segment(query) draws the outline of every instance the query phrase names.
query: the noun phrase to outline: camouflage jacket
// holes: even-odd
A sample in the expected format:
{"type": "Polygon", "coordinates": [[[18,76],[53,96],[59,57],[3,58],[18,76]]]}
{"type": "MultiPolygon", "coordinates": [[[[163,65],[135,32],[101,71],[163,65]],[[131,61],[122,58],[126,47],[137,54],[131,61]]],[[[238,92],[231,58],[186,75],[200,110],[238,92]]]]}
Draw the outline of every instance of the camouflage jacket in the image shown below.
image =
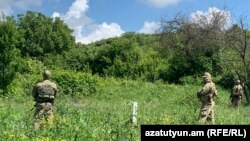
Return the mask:
{"type": "Polygon", "coordinates": [[[54,89],[55,93],[53,97],[50,99],[54,99],[54,97],[55,97],[58,90],[58,89],[57,85],[49,80],[44,80],[44,81],[37,83],[34,87],[32,93],[32,95],[35,101],[45,101],[43,100],[39,97],[39,94],[38,89],[43,86],[45,85],[49,85],[54,89]]]}
{"type": "Polygon", "coordinates": [[[233,88],[231,97],[238,97],[243,96],[243,87],[240,85],[235,85],[233,88]]]}
{"type": "Polygon", "coordinates": [[[199,99],[202,103],[203,104],[212,104],[213,100],[214,102],[214,97],[217,96],[217,92],[215,84],[211,81],[207,82],[206,83],[201,90],[197,92],[197,95],[199,99]]]}

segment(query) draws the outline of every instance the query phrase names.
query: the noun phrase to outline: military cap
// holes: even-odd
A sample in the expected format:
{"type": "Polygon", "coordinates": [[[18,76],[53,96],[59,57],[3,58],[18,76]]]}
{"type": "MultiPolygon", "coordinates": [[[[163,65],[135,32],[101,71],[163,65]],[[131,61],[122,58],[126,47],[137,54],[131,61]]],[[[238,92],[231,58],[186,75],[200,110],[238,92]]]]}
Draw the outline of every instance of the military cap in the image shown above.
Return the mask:
{"type": "Polygon", "coordinates": [[[202,77],[206,79],[211,79],[211,74],[209,72],[205,72],[203,76],[202,77]]]}

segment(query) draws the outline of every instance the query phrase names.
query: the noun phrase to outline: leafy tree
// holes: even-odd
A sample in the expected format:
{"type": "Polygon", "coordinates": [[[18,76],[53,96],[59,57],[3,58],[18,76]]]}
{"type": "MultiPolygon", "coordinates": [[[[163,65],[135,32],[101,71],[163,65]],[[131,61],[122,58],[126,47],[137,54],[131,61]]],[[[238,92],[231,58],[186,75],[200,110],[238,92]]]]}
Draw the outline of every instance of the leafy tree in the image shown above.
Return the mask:
{"type": "Polygon", "coordinates": [[[13,18],[9,17],[8,17],[3,20],[3,21],[0,21],[0,87],[3,91],[3,95],[6,95],[7,86],[11,83],[14,78],[16,72],[18,68],[18,63],[17,59],[19,55],[19,50],[15,48],[18,42],[18,32],[15,25],[13,18]]]}
{"type": "Polygon", "coordinates": [[[178,82],[180,78],[185,76],[192,75],[197,75],[202,73],[205,71],[211,71],[217,74],[221,72],[220,62],[219,55],[220,50],[223,43],[224,31],[223,27],[226,19],[222,18],[224,14],[218,12],[213,14],[210,22],[206,17],[197,17],[198,21],[193,21],[183,15],[179,13],[171,20],[162,20],[161,32],[160,41],[161,41],[163,50],[165,51],[167,55],[171,56],[169,70],[168,75],[169,81],[174,82],[178,82]]]}
{"type": "Polygon", "coordinates": [[[66,64],[64,68],[78,71],[91,72],[94,74],[99,74],[103,76],[112,76],[117,77],[137,79],[141,79],[153,82],[160,79],[161,74],[166,68],[166,62],[164,57],[162,57],[160,52],[154,48],[159,45],[154,35],[139,34],[137,33],[130,32],[122,35],[122,37],[116,38],[111,38],[98,41],[94,43],[88,45],[84,45],[78,44],[74,47],[69,50],[66,54],[66,64]]]}
{"type": "Polygon", "coordinates": [[[75,47],[71,48],[67,53],[66,51],[65,60],[66,62],[64,66],[65,69],[75,70],[77,71],[92,72],[90,65],[91,65],[93,61],[96,56],[97,55],[95,55],[98,49],[98,46],[102,46],[99,43],[101,43],[102,42],[98,42],[98,45],[97,46],[89,45],[85,45],[77,44],[75,47]]]}
{"type": "MultiPolygon", "coordinates": [[[[242,17],[241,17],[238,23],[234,25],[229,29],[228,29],[226,38],[227,48],[226,46],[223,52],[223,61],[226,68],[230,69],[232,74],[233,73],[237,75],[233,78],[235,79],[237,78],[239,79],[243,82],[246,94],[247,94],[246,97],[249,104],[250,102],[249,92],[250,86],[250,36],[250,32],[248,28],[244,18],[242,17]]],[[[230,80],[233,81],[235,80],[230,80]]]]}
{"type": "Polygon", "coordinates": [[[20,31],[22,38],[18,47],[20,49],[23,56],[28,56],[32,57],[37,58],[41,60],[48,54],[62,54],[64,50],[69,50],[73,45],[74,47],[75,40],[74,42],[74,37],[71,35],[72,31],[63,21],[58,18],[53,19],[42,14],[43,13],[38,13],[30,11],[29,11],[24,15],[18,15],[18,30],[20,31]]]}
{"type": "Polygon", "coordinates": [[[158,43],[154,35],[139,34],[130,32],[129,33],[125,33],[122,37],[105,40],[100,41],[95,44],[94,43],[95,51],[91,53],[91,59],[87,59],[90,61],[87,61],[92,71],[92,73],[96,74],[125,78],[137,79],[141,79],[153,82],[157,80],[161,79],[161,73],[164,72],[167,67],[167,61],[166,57],[161,54],[157,49],[158,43]]]}
{"type": "Polygon", "coordinates": [[[102,75],[106,75],[120,77],[129,77],[134,78],[137,74],[136,65],[140,59],[141,55],[139,50],[138,45],[134,40],[130,40],[125,38],[120,38],[112,41],[111,44],[106,45],[99,50],[101,51],[98,51],[97,55],[91,66],[93,71],[93,73],[97,73],[102,75]]]}

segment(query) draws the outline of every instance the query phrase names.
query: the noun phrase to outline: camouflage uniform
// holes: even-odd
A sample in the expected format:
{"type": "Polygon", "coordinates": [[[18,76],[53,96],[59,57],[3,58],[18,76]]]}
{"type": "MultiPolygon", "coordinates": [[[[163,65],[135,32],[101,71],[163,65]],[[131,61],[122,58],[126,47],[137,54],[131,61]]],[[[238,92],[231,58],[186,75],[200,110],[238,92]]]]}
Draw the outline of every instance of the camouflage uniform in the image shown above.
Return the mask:
{"type": "Polygon", "coordinates": [[[44,80],[43,81],[36,84],[33,89],[32,96],[33,94],[34,101],[36,101],[35,107],[36,107],[35,115],[35,119],[34,123],[35,129],[36,130],[40,128],[41,121],[44,117],[46,120],[47,121],[52,118],[53,114],[53,105],[54,99],[58,90],[57,85],[49,80],[51,75],[50,71],[46,70],[45,72],[44,70],[43,76],[44,80]],[[45,93],[43,88],[45,88],[49,90],[50,88],[52,94],[45,93]]]}
{"type": "Polygon", "coordinates": [[[197,92],[197,96],[198,98],[201,102],[202,103],[199,115],[199,123],[202,124],[206,123],[206,121],[208,121],[212,123],[210,124],[215,124],[214,113],[215,102],[214,101],[214,97],[217,96],[217,92],[215,84],[212,81],[210,73],[206,72],[205,72],[203,77],[204,81],[205,84],[201,90],[197,92]]]}
{"type": "Polygon", "coordinates": [[[231,96],[231,102],[233,107],[238,107],[241,103],[242,98],[243,94],[243,88],[240,84],[240,80],[237,80],[236,83],[237,84],[233,87],[232,92],[230,98],[231,96]]]}

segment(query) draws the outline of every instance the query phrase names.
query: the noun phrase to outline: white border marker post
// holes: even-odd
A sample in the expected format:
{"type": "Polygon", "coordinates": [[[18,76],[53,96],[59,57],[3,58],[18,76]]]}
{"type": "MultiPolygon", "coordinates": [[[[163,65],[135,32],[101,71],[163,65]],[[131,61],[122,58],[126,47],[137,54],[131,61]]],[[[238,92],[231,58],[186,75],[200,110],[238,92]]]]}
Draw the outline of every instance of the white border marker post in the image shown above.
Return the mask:
{"type": "Polygon", "coordinates": [[[138,103],[137,102],[133,102],[132,107],[132,123],[133,125],[137,125],[137,111],[138,103]]]}

